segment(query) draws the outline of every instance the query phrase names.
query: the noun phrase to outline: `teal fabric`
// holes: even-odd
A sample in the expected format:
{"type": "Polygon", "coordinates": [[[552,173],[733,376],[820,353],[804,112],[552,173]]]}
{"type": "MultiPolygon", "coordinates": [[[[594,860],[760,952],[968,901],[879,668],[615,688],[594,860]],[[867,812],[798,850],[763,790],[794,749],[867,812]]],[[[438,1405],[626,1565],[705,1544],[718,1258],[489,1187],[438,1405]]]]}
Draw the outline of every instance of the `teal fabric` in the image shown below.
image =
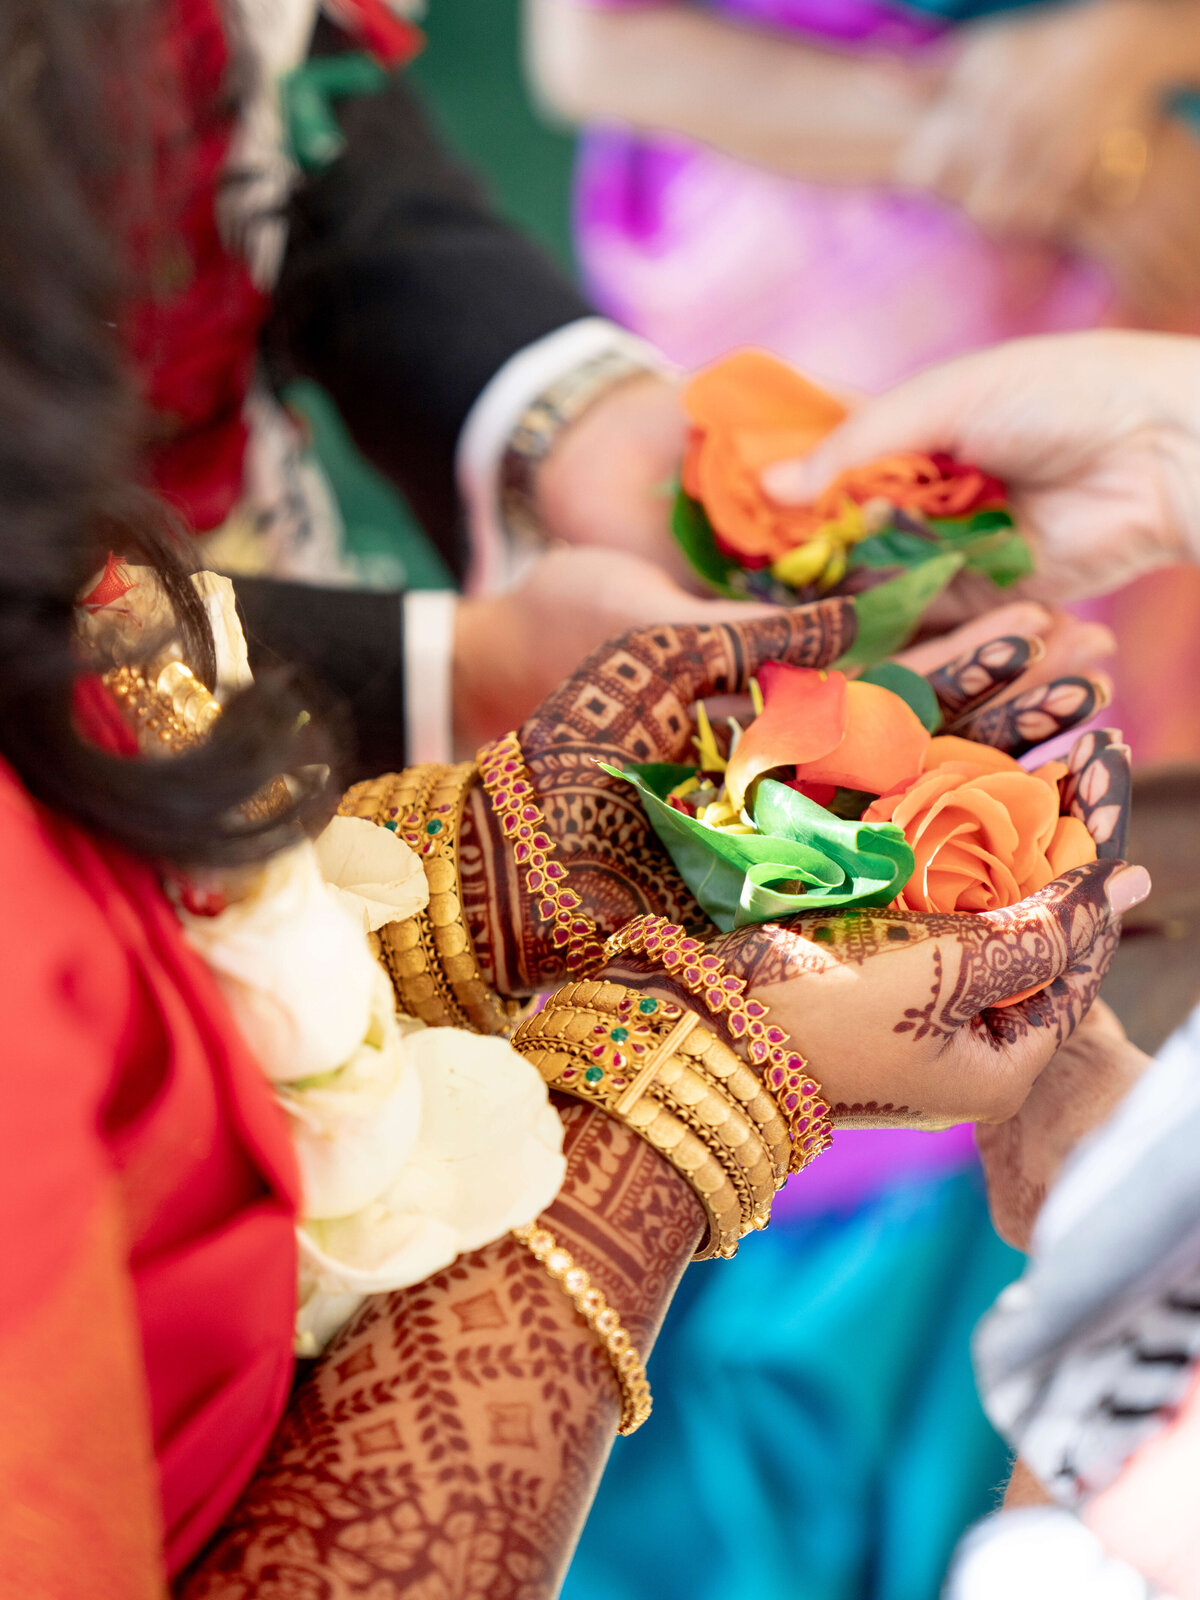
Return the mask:
{"type": "Polygon", "coordinates": [[[687,1273],[649,1366],[655,1414],[636,1437],[618,1440],[564,1590],[565,1600],[780,1600],[935,1600],[953,1544],[968,1523],[992,1508],[1006,1473],[1006,1451],[979,1408],[970,1365],[969,1338],[974,1324],[1022,1263],[992,1232],[977,1172],[891,1188],[848,1217],[798,1218],[749,1240],[733,1262],[700,1264],[687,1273]]]}

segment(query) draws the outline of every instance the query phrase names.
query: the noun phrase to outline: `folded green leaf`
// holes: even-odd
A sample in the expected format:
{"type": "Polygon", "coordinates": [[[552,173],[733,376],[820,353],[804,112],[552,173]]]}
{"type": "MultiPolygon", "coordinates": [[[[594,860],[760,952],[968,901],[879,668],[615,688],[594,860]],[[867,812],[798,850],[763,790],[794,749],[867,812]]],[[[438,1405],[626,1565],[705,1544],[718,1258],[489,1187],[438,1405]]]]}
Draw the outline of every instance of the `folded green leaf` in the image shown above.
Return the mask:
{"type": "Polygon", "coordinates": [[[655,764],[619,769],[603,764],[605,770],[634,784],[649,819],[680,874],[704,910],[722,930],[778,916],[850,905],[884,905],[894,898],[913,871],[913,857],[900,829],[892,824],[869,824],[840,820],[785,785],[766,779],[759,786],[755,804],[756,826],[761,813],[785,831],[777,834],[726,834],[709,828],[666,803],[666,795],[694,769],[655,764]]]}
{"type": "Polygon", "coordinates": [[[900,528],[891,528],[867,538],[854,545],[849,552],[849,563],[851,570],[859,568],[880,569],[895,567],[910,568],[928,560],[939,552],[940,539],[934,539],[900,528]]]}

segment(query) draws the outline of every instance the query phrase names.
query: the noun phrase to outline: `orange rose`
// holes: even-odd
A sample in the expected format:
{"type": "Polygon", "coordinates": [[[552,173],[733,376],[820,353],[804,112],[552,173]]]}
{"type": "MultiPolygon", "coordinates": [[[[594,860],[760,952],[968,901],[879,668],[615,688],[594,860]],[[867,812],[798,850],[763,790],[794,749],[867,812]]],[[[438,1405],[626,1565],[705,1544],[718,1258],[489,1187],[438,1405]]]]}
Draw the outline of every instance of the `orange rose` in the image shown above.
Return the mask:
{"type": "Polygon", "coordinates": [[[686,494],[703,503],[719,547],[746,568],[764,567],[814,538],[829,522],[844,515],[847,501],[860,505],[877,498],[930,517],[958,517],[1006,503],[1004,486],[997,480],[946,455],[900,454],[840,474],[811,507],[779,506],[765,494],[760,481],[763,470],[778,461],[805,455],[847,415],[844,405],[771,355],[743,349],[697,374],[684,389],[683,405],[692,427],[680,477],[686,494]]]}
{"type": "Polygon", "coordinates": [[[743,733],[725,771],[725,783],[731,803],[740,810],[751,783],[765,772],[785,766],[794,769],[794,780],[808,786],[843,787],[874,793],[892,789],[920,767],[931,736],[906,702],[883,686],[848,680],[842,672],[793,667],[777,662],[766,662],[757,674],[765,707],[743,733]]]}
{"type": "Polygon", "coordinates": [[[825,518],[837,516],[848,498],[858,505],[879,497],[898,507],[934,518],[957,518],[981,510],[1003,507],[1007,498],[1003,484],[972,466],[956,463],[950,456],[908,453],[881,458],[862,467],[850,469],[834,480],[818,499],[814,509],[825,518]]]}
{"type": "Polygon", "coordinates": [[[895,903],[896,908],[921,912],[982,912],[1015,904],[1069,869],[1096,859],[1096,846],[1081,820],[1060,815],[1059,781],[1068,771],[1063,763],[1048,763],[1031,774],[1004,752],[945,735],[930,740],[919,775],[882,796],[866,810],[864,821],[893,821],[901,827],[917,858],[913,876],[895,903]]]}
{"type": "Polygon", "coordinates": [[[703,504],[720,548],[746,568],[763,567],[810,538],[827,519],[811,508],[781,507],[768,498],[760,485],[761,472],[773,462],[806,454],[846,415],[845,406],[763,351],[740,351],[694,377],[685,389],[682,402],[693,427],[681,474],[684,491],[703,504]]]}

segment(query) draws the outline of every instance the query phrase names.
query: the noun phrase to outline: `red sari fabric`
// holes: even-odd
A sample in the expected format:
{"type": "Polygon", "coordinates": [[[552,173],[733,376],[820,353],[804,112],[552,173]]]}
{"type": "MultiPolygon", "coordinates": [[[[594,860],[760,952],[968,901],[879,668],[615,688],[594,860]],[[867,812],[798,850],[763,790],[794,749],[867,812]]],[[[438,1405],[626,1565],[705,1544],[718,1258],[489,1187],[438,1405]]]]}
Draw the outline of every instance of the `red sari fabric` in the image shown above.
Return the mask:
{"type": "Polygon", "coordinates": [[[112,1597],[155,1592],[126,1569],[132,1556],[111,1554],[121,1587],[100,1577],[109,1542],[136,1544],[155,1508],[137,1505],[139,1460],[155,1462],[167,1571],[176,1573],[210,1537],[247,1482],[283,1412],[292,1374],[291,1339],[295,1306],[298,1179],[287,1129],[264,1075],[240,1039],[212,975],[184,942],[176,917],[149,866],[83,833],[36,805],[0,763],[0,1004],[5,1025],[0,1065],[0,1220],[5,1244],[0,1290],[0,1549],[24,1559],[25,1593],[112,1597]],[[130,1526],[78,1526],[109,1494],[130,1526]],[[41,1571],[71,1558],[80,1563],[67,1588],[37,1587],[41,1571]],[[103,1438],[107,1411],[125,1380],[123,1437],[103,1438]],[[31,1421],[24,1436],[12,1422],[11,1406],[24,1407],[31,1421]],[[103,1483],[95,1479],[106,1450],[112,1461],[103,1483]]]}
{"type": "Polygon", "coordinates": [[[154,148],[150,205],[131,197],[138,220],[127,243],[139,296],[126,313],[124,337],[155,430],[146,465],[149,484],[177,508],[196,532],[209,532],[225,520],[241,497],[247,432],[243,409],[257,363],[257,345],[269,303],[254,285],[246,263],[224,243],[216,210],[237,120],[230,55],[218,0],[163,0],[155,18],[154,56],[148,76],[154,148]]]}

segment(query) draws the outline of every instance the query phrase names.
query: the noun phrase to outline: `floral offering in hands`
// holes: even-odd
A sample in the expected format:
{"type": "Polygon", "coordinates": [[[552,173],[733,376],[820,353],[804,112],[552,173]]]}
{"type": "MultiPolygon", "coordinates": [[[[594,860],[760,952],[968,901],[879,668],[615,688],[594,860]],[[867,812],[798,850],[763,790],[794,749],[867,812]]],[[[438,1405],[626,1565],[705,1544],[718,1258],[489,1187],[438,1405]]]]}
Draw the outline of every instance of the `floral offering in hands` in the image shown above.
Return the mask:
{"type": "Polygon", "coordinates": [[[792,605],[830,593],[855,594],[859,634],[844,664],[865,665],[881,659],[906,643],[927,607],[960,570],[982,573],[1002,589],[1033,570],[1029,546],[1015,531],[1002,482],[945,455],[897,454],[842,473],[811,506],[783,506],[772,501],[760,483],[763,471],[776,462],[806,454],[847,415],[845,406],[774,357],[749,349],[738,352],[694,376],[683,393],[691,430],[673,515],[674,535],[695,571],[722,594],[792,605]]]}
{"type": "Polygon", "coordinates": [[[722,930],[803,912],[877,905],[926,912],[986,912],[1013,905],[1072,868],[1096,860],[1096,845],[1083,822],[1067,812],[1072,780],[1069,765],[1056,761],[1029,772],[1003,751],[956,736],[936,736],[942,715],[927,681],[893,662],[851,681],[843,673],[768,663],[760,670],[755,699],[758,713],[745,729],[731,718],[728,756],[722,753],[701,704],[696,764],[632,764],[619,773],[636,786],[655,831],[702,908],[722,930]]]}

